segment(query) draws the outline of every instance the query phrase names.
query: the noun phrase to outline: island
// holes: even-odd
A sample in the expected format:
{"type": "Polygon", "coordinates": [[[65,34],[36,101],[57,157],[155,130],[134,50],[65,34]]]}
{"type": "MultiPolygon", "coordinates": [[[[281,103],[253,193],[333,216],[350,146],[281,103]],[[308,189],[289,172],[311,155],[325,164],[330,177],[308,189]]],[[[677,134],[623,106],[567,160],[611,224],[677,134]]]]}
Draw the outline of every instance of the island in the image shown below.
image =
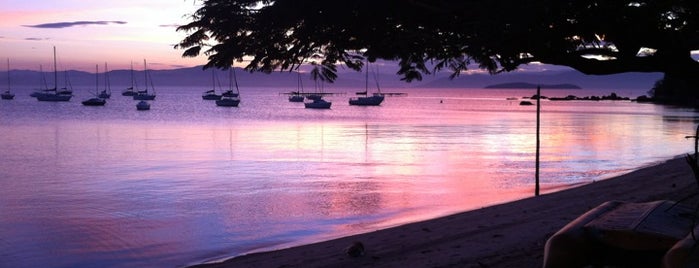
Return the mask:
{"type": "Polygon", "coordinates": [[[543,84],[539,85],[530,83],[522,82],[513,82],[509,83],[504,83],[489,85],[483,88],[490,89],[534,89],[538,86],[543,89],[582,89],[581,87],[573,84],[543,84]]]}

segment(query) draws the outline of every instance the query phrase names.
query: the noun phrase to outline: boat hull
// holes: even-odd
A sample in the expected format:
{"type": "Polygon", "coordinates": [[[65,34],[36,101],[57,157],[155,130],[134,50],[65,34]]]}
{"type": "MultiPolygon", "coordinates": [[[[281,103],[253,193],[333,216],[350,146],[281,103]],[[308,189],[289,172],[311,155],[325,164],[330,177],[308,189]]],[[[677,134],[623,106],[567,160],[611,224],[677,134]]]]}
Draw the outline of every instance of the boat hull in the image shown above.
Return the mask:
{"type": "Polygon", "coordinates": [[[137,110],[141,111],[146,110],[150,110],[150,104],[148,102],[144,101],[140,101],[136,106],[137,110]]]}
{"type": "Polygon", "coordinates": [[[138,93],[132,90],[128,90],[128,89],[124,91],[120,94],[123,96],[134,96],[138,94],[138,93]]]}
{"type": "Polygon", "coordinates": [[[133,95],[133,99],[136,100],[154,100],[156,96],[157,95],[151,94],[136,94],[138,95],[133,95]]]}
{"type": "Polygon", "coordinates": [[[72,97],[72,95],[58,94],[53,93],[47,94],[48,93],[44,93],[42,94],[38,94],[36,97],[38,101],[58,102],[61,101],[69,101],[72,97]]]}
{"type": "Polygon", "coordinates": [[[8,92],[1,94],[0,97],[1,99],[6,100],[10,100],[14,99],[15,95],[11,93],[6,93],[8,92]]]}
{"type": "Polygon", "coordinates": [[[305,98],[303,96],[299,95],[293,95],[291,96],[290,96],[288,100],[290,101],[288,102],[303,102],[305,98]]]}
{"type": "Polygon", "coordinates": [[[106,104],[106,100],[101,98],[92,98],[82,102],[83,105],[88,106],[103,106],[106,104]]]}
{"type": "Polygon", "coordinates": [[[317,100],[312,101],[314,102],[308,102],[304,103],[305,108],[316,109],[330,109],[332,103],[321,99],[317,100]]]}
{"type": "Polygon", "coordinates": [[[373,95],[375,96],[365,97],[361,97],[350,99],[349,102],[350,105],[361,106],[376,106],[380,105],[383,101],[384,100],[384,96],[380,95],[373,95]]]}
{"type": "Polygon", "coordinates": [[[219,100],[223,97],[221,95],[211,94],[205,94],[207,95],[202,95],[202,99],[205,100],[219,100]]]}
{"type": "Polygon", "coordinates": [[[221,99],[216,101],[216,105],[218,106],[225,107],[238,107],[240,100],[238,99],[227,98],[223,98],[221,99]]]}

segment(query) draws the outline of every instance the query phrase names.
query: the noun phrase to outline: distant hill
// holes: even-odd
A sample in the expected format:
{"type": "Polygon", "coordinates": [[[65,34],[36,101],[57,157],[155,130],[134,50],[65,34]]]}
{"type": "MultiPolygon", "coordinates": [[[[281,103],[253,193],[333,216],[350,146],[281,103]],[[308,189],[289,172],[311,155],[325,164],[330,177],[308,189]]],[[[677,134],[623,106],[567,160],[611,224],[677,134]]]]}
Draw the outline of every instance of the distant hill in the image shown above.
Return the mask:
{"type": "Polygon", "coordinates": [[[581,87],[573,84],[543,84],[539,85],[530,83],[522,82],[513,82],[511,83],[503,83],[490,85],[483,87],[490,89],[534,89],[538,87],[542,89],[581,89],[581,87]]]}
{"type": "Polygon", "coordinates": [[[663,77],[663,73],[626,73],[607,75],[587,75],[574,70],[565,70],[561,71],[525,72],[518,72],[518,71],[493,75],[485,73],[462,74],[452,80],[445,76],[439,77],[425,83],[421,86],[431,88],[483,88],[489,85],[508,83],[521,83],[554,85],[565,84],[573,84],[578,86],[583,89],[607,89],[611,90],[628,89],[632,89],[645,92],[649,90],[653,87],[654,83],[663,77]]]}
{"type": "MultiPolygon", "coordinates": [[[[416,88],[480,88],[502,84],[520,83],[519,88],[531,88],[541,84],[546,87],[569,88],[563,85],[572,85],[585,89],[631,89],[644,93],[651,89],[655,82],[663,77],[661,73],[627,73],[611,75],[588,75],[572,70],[538,72],[528,71],[518,71],[493,75],[485,73],[461,74],[453,79],[449,79],[450,72],[439,72],[423,76],[423,81],[404,82],[395,72],[397,65],[386,64],[377,76],[381,89],[416,88]]],[[[167,70],[149,70],[154,86],[172,86],[191,87],[195,90],[204,90],[213,87],[212,70],[203,70],[201,66],[167,70]]],[[[235,68],[240,87],[277,87],[281,91],[296,90],[298,78],[297,72],[277,71],[268,74],[262,73],[251,73],[240,68],[235,68]]],[[[53,85],[53,72],[43,72],[24,70],[12,70],[10,74],[13,85],[41,88],[44,84],[53,85]]],[[[364,73],[340,68],[338,79],[332,84],[324,84],[325,89],[332,90],[337,88],[354,89],[363,89],[366,85],[364,73]]],[[[92,86],[96,82],[94,73],[79,71],[58,72],[58,86],[64,86],[66,76],[72,86],[92,86]]],[[[130,70],[111,70],[109,76],[113,89],[131,85],[130,70]]],[[[220,84],[225,88],[228,84],[228,71],[214,70],[220,84]]],[[[313,90],[314,84],[307,72],[301,74],[304,90],[313,90]]],[[[142,70],[134,70],[135,85],[143,86],[144,74],[142,70]]],[[[369,84],[371,88],[376,88],[376,82],[371,74],[369,84]]],[[[0,77],[0,84],[5,84],[6,76],[0,77]]],[[[100,82],[104,78],[100,74],[100,82]]]]}

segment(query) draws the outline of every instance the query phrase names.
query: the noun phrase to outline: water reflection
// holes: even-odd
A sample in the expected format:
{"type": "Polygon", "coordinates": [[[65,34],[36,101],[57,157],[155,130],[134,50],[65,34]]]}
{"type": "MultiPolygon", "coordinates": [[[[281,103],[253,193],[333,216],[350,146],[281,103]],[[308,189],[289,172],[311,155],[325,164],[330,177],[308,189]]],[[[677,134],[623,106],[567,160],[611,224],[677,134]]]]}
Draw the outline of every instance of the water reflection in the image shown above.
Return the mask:
{"type": "MultiPolygon", "coordinates": [[[[106,113],[93,118],[83,112],[78,119],[62,114],[15,121],[3,116],[0,131],[0,157],[4,163],[0,168],[0,228],[4,231],[0,251],[7,266],[98,266],[103,267],[176,266],[199,260],[282,246],[375,229],[532,196],[535,120],[532,111],[496,98],[471,99],[464,97],[445,98],[444,104],[424,102],[432,96],[395,98],[378,109],[354,109],[342,106],[321,114],[294,107],[282,98],[278,115],[269,111],[203,109],[193,116],[191,107],[173,115],[155,113],[158,119],[122,120],[106,113]],[[213,113],[225,113],[229,118],[207,120],[213,113]],[[258,114],[266,119],[245,117],[258,114]],[[198,120],[174,120],[179,117],[198,120]]],[[[544,192],[603,178],[693,149],[693,143],[683,138],[693,133],[698,117],[692,112],[631,103],[550,103],[544,105],[542,132],[542,179],[544,192]]],[[[132,109],[133,104],[115,101],[114,106],[132,109]]],[[[46,113],[57,112],[48,105],[46,113]]]]}

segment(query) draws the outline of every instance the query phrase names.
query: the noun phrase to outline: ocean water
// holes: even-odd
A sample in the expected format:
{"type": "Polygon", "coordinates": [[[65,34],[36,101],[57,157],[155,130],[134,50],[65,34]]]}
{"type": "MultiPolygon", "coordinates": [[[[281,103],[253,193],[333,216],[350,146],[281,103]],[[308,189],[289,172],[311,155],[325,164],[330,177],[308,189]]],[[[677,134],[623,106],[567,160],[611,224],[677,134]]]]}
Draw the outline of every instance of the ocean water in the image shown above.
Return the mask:
{"type": "MultiPolygon", "coordinates": [[[[89,97],[89,89],[76,89],[76,96],[68,103],[43,103],[29,97],[30,89],[17,89],[15,101],[0,101],[0,254],[5,267],[177,267],[259,251],[281,248],[390,227],[533,196],[536,106],[522,106],[507,97],[532,96],[533,90],[432,89],[397,89],[384,91],[408,93],[402,96],[387,97],[381,107],[357,107],[346,104],[354,89],[325,89],[342,94],[326,97],[333,102],[331,110],[312,110],[286,100],[287,89],[265,88],[241,88],[242,101],[239,108],[222,108],[199,97],[206,88],[159,88],[150,111],[136,111],[134,101],[115,92],[105,107],[84,107],[79,102],[89,97]]],[[[699,115],[695,110],[623,101],[567,102],[542,101],[541,176],[543,194],[622,174],[693,150],[693,140],[684,137],[694,134],[699,115]]],[[[606,91],[545,90],[543,96],[606,95],[606,91]]],[[[618,94],[633,97],[637,94],[631,91],[618,94]]]]}

